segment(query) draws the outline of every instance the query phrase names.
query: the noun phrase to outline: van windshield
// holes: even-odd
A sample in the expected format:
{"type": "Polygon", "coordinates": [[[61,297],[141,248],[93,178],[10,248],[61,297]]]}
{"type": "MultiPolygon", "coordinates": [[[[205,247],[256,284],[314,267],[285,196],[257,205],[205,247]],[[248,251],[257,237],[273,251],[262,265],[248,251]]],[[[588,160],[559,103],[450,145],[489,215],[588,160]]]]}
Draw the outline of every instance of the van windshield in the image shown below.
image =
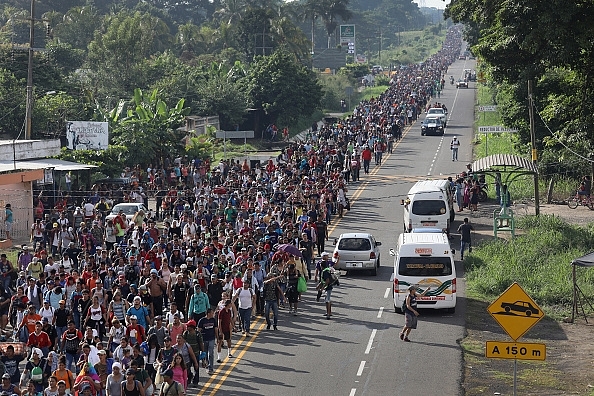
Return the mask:
{"type": "Polygon", "coordinates": [[[452,263],[449,257],[400,257],[399,266],[399,274],[403,276],[424,277],[428,277],[449,276],[453,274],[452,263]]]}
{"type": "Polygon", "coordinates": [[[445,201],[441,200],[414,200],[412,207],[412,213],[416,215],[425,216],[438,215],[442,215],[446,213],[446,206],[445,201]]]}

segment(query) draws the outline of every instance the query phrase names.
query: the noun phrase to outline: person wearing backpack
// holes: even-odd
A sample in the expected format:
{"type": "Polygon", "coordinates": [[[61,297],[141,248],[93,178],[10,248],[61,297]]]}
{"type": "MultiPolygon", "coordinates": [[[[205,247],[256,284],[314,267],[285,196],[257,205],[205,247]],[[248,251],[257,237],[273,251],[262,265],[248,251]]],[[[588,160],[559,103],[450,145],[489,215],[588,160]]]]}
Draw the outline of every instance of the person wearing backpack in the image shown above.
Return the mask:
{"type": "Polygon", "coordinates": [[[237,289],[233,296],[232,303],[239,302],[239,314],[243,330],[243,334],[250,337],[250,332],[251,318],[252,308],[255,302],[255,294],[253,290],[248,282],[243,282],[243,286],[237,289]]]}
{"type": "Polygon", "coordinates": [[[43,392],[43,390],[47,385],[47,381],[51,373],[51,365],[47,365],[47,360],[43,356],[43,352],[38,348],[32,348],[31,358],[27,363],[20,382],[23,383],[27,380],[31,380],[35,385],[35,390],[38,392],[43,392]]]}
{"type": "Polygon", "coordinates": [[[404,341],[409,342],[408,336],[412,329],[417,329],[417,316],[420,314],[417,310],[417,297],[425,295],[430,289],[428,286],[422,294],[417,294],[417,287],[414,285],[410,285],[408,288],[409,293],[406,297],[404,302],[401,308],[405,316],[405,325],[400,333],[400,339],[404,341]]]}
{"type": "Polygon", "coordinates": [[[167,369],[160,373],[164,381],[160,391],[159,396],[185,396],[185,391],[183,386],[177,381],[173,380],[173,369],[167,369]]]}

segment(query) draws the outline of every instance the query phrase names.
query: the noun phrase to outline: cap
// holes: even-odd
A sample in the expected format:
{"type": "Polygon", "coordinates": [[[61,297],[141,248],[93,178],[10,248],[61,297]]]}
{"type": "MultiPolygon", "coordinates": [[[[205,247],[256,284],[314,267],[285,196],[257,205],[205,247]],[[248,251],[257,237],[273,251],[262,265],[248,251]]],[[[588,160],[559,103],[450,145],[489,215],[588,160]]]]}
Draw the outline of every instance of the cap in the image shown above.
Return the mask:
{"type": "Polygon", "coordinates": [[[161,315],[157,315],[155,318],[155,320],[162,320],[163,319],[161,315]]]}
{"type": "Polygon", "coordinates": [[[131,315],[130,318],[132,320],[137,320],[137,316],[135,315],[131,315]]]}
{"type": "Polygon", "coordinates": [[[2,379],[6,379],[5,378],[9,379],[11,378],[10,374],[6,373],[2,375],[2,379]]]}
{"type": "Polygon", "coordinates": [[[134,375],[136,372],[136,370],[129,368],[128,370],[127,368],[126,375],[134,375]]]}
{"type": "Polygon", "coordinates": [[[189,320],[186,324],[186,326],[189,326],[196,327],[196,321],[193,320],[189,320]]]}
{"type": "Polygon", "coordinates": [[[211,279],[217,279],[218,278],[216,274],[212,274],[211,277],[211,279]]]}
{"type": "Polygon", "coordinates": [[[84,382],[81,387],[81,391],[89,390],[91,389],[90,385],[86,382],[84,382]]]}
{"type": "Polygon", "coordinates": [[[59,304],[65,304],[66,303],[65,300],[61,300],[60,299],[59,304]]]}
{"type": "Polygon", "coordinates": [[[104,350],[98,350],[97,353],[97,355],[106,355],[106,351],[104,350]]]}
{"type": "Polygon", "coordinates": [[[321,255],[322,257],[327,256],[330,254],[327,252],[323,252],[321,255]]]}
{"type": "Polygon", "coordinates": [[[172,369],[167,369],[163,371],[162,370],[161,375],[164,377],[173,377],[173,373],[172,369]]]}
{"type": "Polygon", "coordinates": [[[155,269],[151,269],[150,273],[153,274],[154,274],[158,275],[158,271],[155,269]]]}
{"type": "Polygon", "coordinates": [[[26,245],[23,245],[22,248],[23,250],[27,250],[30,248],[26,245]]]}
{"type": "Polygon", "coordinates": [[[49,321],[48,317],[44,317],[43,320],[44,323],[47,323],[45,322],[49,323],[49,321]]]}
{"type": "Polygon", "coordinates": [[[137,297],[134,297],[133,301],[141,301],[141,297],[139,296],[135,296],[137,297]]]}
{"type": "Polygon", "coordinates": [[[117,368],[121,370],[121,364],[118,362],[114,362],[112,365],[112,369],[115,368],[117,368]]]}
{"type": "Polygon", "coordinates": [[[418,288],[414,285],[411,285],[406,289],[410,291],[411,290],[415,290],[418,288]]]}

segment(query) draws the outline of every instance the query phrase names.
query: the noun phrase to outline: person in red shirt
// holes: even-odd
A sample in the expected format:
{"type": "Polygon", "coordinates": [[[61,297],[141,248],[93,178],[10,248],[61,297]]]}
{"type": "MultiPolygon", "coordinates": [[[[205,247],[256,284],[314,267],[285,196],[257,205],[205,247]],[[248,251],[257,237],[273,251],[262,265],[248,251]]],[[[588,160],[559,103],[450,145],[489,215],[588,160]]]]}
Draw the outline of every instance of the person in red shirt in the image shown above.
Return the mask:
{"type": "Polygon", "coordinates": [[[372,157],[372,152],[368,145],[365,145],[365,147],[361,154],[361,157],[363,161],[364,169],[364,173],[367,174],[369,173],[369,168],[372,157]]]}
{"type": "Polygon", "coordinates": [[[42,350],[45,356],[48,356],[49,348],[52,344],[47,333],[42,330],[42,324],[39,320],[35,324],[35,328],[34,332],[30,333],[27,343],[27,346],[32,347],[38,348],[42,350]]]}
{"type": "Polygon", "coordinates": [[[145,339],[145,331],[143,327],[139,325],[137,319],[136,315],[131,315],[130,320],[131,324],[126,327],[126,336],[130,339],[130,344],[134,344],[136,343],[141,344],[145,339]]]}

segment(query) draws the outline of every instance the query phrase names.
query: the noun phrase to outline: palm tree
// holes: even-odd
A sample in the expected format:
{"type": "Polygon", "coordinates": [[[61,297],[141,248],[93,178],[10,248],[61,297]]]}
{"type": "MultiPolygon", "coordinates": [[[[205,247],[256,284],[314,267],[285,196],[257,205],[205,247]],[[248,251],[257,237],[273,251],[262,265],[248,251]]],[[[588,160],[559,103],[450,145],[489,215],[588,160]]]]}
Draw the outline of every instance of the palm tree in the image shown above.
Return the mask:
{"type": "Polygon", "coordinates": [[[328,35],[328,48],[330,48],[330,39],[337,27],[339,18],[347,22],[352,16],[352,12],[348,8],[349,0],[320,0],[318,3],[319,11],[328,35]]]}
{"type": "Polygon", "coordinates": [[[221,7],[215,12],[215,16],[221,18],[221,20],[226,21],[227,25],[231,25],[241,19],[244,12],[248,5],[245,0],[220,0],[221,7]]]}

